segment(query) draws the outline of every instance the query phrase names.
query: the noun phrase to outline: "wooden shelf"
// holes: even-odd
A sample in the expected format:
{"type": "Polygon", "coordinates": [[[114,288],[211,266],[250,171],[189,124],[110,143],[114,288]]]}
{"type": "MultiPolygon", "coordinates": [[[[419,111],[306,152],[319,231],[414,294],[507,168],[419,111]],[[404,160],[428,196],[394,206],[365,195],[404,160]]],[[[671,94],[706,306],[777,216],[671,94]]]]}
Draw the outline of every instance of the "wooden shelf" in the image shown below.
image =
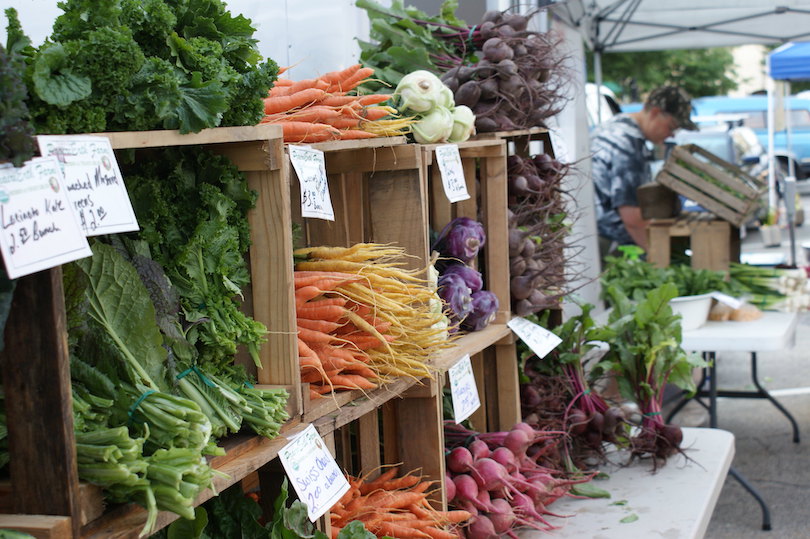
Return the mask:
{"type": "MultiPolygon", "coordinates": [[[[275,458],[280,450],[289,442],[288,438],[303,430],[304,426],[296,424],[272,440],[260,436],[238,435],[226,439],[219,444],[226,449],[226,455],[212,458],[210,462],[213,467],[228,477],[216,476],[213,480],[214,487],[218,493],[235,484],[275,458]]],[[[81,537],[85,539],[121,539],[136,538],[146,521],[147,511],[136,503],[115,505],[100,517],[82,527],[81,537]]],[[[155,532],[181,517],[174,513],[162,510],[158,515],[155,532]]],[[[206,489],[195,499],[195,506],[203,503],[216,495],[212,490],[206,489]]]]}

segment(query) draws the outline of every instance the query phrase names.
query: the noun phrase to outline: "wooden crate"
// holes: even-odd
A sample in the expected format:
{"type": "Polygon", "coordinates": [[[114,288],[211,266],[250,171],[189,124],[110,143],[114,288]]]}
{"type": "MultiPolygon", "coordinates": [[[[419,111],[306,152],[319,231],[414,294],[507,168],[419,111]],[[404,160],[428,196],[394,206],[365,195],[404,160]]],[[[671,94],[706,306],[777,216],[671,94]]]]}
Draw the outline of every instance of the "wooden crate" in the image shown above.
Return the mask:
{"type": "MultiPolygon", "coordinates": [[[[103,511],[97,489],[79,484],[76,463],[67,339],[61,267],[19,278],[6,328],[6,341],[2,356],[11,459],[10,468],[13,481],[6,511],[19,514],[67,516],[72,536],[135,537],[145,521],[147,512],[133,503],[94,518],[103,511]]],[[[157,131],[130,133],[101,133],[109,138],[114,149],[145,149],[173,146],[202,145],[216,152],[229,156],[246,175],[251,188],[259,192],[258,204],[249,216],[253,244],[250,253],[252,289],[246,292],[244,310],[269,328],[268,341],[259,351],[263,367],[258,373],[259,382],[286,387],[290,393],[289,410],[293,418],[285,428],[292,428],[301,416],[300,379],[295,352],[291,249],[289,190],[286,181],[280,129],[276,126],[258,126],[208,129],[192,135],[181,135],[175,131],[157,131]]],[[[225,488],[274,458],[285,439],[269,440],[254,436],[242,436],[227,440],[229,454],[211,462],[230,477],[214,479],[217,489],[225,488]]],[[[158,526],[164,526],[178,517],[172,513],[161,513],[158,526]]],[[[208,491],[200,496],[198,504],[214,494],[208,491]]]]}
{"type": "Polygon", "coordinates": [[[647,261],[660,268],[670,266],[672,238],[681,237],[689,238],[691,252],[691,266],[696,269],[707,269],[717,271],[728,271],[731,262],[738,262],[740,257],[740,241],[739,230],[726,221],[714,218],[712,214],[699,213],[685,215],[676,219],[653,219],[647,227],[648,243],[647,261]]]}
{"type": "Polygon", "coordinates": [[[675,147],[656,178],[657,182],[694,201],[706,209],[737,227],[741,227],[758,210],[767,187],[761,180],[748,174],[738,167],[721,159],[697,145],[690,144],[675,147]]]}
{"type": "Polygon", "coordinates": [[[509,131],[502,131],[476,134],[471,140],[490,140],[494,139],[505,140],[507,144],[507,151],[509,155],[516,155],[525,157],[531,155],[531,143],[536,141],[541,143],[541,153],[545,153],[555,157],[550,131],[548,129],[540,127],[526,129],[509,131]]]}
{"type": "Polygon", "coordinates": [[[293,222],[301,225],[304,245],[347,246],[362,242],[393,243],[402,247],[412,257],[409,266],[414,269],[424,268],[428,259],[426,184],[422,171],[422,158],[418,145],[406,144],[403,136],[359,141],[340,141],[312,144],[314,148],[324,151],[325,163],[330,194],[336,221],[307,218],[301,216],[299,183],[294,172],[289,165],[293,222]]]}
{"type": "Polygon", "coordinates": [[[506,169],[506,143],[500,139],[470,141],[458,144],[469,199],[451,204],[445,193],[439,168],[434,159],[436,145],[422,145],[425,175],[428,179],[429,205],[429,226],[438,233],[444,226],[457,217],[468,217],[483,223],[487,238],[478,262],[484,277],[484,289],[491,291],[498,297],[500,307],[493,323],[505,324],[511,316],[510,309],[507,202],[506,169]]]}

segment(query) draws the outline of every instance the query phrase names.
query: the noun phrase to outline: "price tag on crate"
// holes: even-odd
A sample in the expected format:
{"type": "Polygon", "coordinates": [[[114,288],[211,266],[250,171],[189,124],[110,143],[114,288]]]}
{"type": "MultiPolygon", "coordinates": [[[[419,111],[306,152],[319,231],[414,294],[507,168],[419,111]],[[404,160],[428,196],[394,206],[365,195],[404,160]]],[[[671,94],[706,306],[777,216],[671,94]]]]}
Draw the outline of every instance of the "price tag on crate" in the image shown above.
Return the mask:
{"type": "Polygon", "coordinates": [[[36,137],[42,156],[55,156],[61,165],[65,181],[65,189],[85,235],[90,236],[140,230],[115,156],[108,138],[101,136],[69,135],[62,136],[49,135],[36,137]]]}
{"type": "Polygon", "coordinates": [[[288,145],[290,160],[299,180],[301,195],[302,216],[333,221],[335,220],[334,214],[325,167],[324,152],[310,147],[294,145],[288,145]]]}
{"type": "Polygon", "coordinates": [[[34,158],[18,169],[10,165],[0,167],[0,218],[2,225],[0,236],[0,245],[8,277],[13,279],[92,255],[89,245],[67,197],[60,165],[55,157],[34,158]]]}
{"type": "Polygon", "coordinates": [[[716,291],[710,294],[714,299],[721,303],[723,303],[733,309],[738,309],[742,307],[743,303],[742,301],[738,299],[723,293],[716,291]]]}
{"type": "Polygon", "coordinates": [[[310,424],[280,450],[279,458],[300,500],[305,503],[310,521],[314,522],[334,505],[350,487],[345,477],[314,426],[310,424]]]}
{"type": "Polygon", "coordinates": [[[458,148],[456,144],[448,144],[435,147],[435,152],[436,160],[440,171],[445,193],[450,202],[456,202],[469,199],[464,173],[458,148]]]}
{"type": "Polygon", "coordinates": [[[449,376],[454,416],[455,423],[460,423],[466,419],[480,407],[480,402],[476,383],[469,355],[465,355],[449,369],[449,376]]]}
{"type": "Polygon", "coordinates": [[[507,326],[540,358],[543,358],[563,341],[556,334],[522,317],[516,317],[507,322],[507,326]]]}

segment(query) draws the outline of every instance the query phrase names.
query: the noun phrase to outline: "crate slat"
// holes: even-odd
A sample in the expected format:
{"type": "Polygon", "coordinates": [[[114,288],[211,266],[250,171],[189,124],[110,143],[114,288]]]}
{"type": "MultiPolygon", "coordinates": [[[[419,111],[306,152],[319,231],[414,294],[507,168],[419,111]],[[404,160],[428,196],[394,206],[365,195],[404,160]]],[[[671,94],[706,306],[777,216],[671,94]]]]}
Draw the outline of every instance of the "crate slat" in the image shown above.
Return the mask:
{"type": "Polygon", "coordinates": [[[763,182],[748,174],[738,167],[721,159],[715,155],[696,145],[691,144],[675,147],[655,180],[676,192],[692,200],[721,218],[738,227],[743,225],[757,210],[761,204],[760,199],[767,189],[763,182]]]}

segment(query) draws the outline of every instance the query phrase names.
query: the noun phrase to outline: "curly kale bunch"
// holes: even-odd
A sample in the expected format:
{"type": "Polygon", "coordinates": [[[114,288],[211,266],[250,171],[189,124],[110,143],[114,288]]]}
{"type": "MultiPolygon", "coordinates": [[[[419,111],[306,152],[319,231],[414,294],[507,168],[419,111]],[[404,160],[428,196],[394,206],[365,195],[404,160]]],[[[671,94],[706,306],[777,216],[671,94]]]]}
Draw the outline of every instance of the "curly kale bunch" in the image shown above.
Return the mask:
{"type": "MultiPolygon", "coordinates": [[[[52,36],[38,49],[27,46],[25,80],[30,92],[29,107],[37,133],[65,133],[159,129],[179,129],[182,133],[195,132],[208,127],[257,124],[263,116],[263,99],[277,77],[278,67],[272,60],[263,61],[252,36],[255,31],[248,19],[230,14],[221,0],[66,0],[58,4],[64,13],[55,20],[52,36]]],[[[13,9],[5,11],[9,20],[9,39],[25,40],[13,9]]]]}
{"type": "Polygon", "coordinates": [[[0,162],[11,161],[15,166],[19,166],[25,161],[31,158],[34,153],[33,129],[30,122],[28,109],[25,103],[26,95],[26,89],[21,79],[19,71],[21,64],[17,62],[0,45],[0,162]]]}

